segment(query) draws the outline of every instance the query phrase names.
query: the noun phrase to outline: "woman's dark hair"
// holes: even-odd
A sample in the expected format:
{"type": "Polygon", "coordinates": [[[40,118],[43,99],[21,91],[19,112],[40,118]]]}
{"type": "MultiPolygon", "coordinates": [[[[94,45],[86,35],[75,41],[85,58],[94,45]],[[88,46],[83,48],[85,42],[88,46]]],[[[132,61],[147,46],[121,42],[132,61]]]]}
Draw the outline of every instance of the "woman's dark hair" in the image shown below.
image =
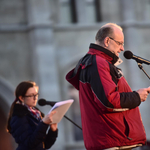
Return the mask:
{"type": "Polygon", "coordinates": [[[10,108],[10,110],[8,118],[7,126],[7,130],[9,133],[11,129],[10,124],[10,122],[13,112],[14,107],[18,101],[19,102],[22,103],[22,102],[19,98],[20,96],[24,97],[28,89],[35,86],[38,88],[38,87],[35,82],[29,81],[24,81],[22,82],[16,87],[15,94],[16,99],[15,100],[12,104],[10,108]]]}

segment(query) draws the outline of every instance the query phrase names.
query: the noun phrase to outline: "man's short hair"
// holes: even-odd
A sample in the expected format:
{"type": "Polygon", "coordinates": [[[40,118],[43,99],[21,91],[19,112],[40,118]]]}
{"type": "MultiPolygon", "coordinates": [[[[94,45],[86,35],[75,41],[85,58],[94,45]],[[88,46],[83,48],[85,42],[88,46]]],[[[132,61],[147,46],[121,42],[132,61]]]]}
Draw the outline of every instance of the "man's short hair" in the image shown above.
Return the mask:
{"type": "Polygon", "coordinates": [[[100,44],[103,40],[104,42],[104,40],[107,36],[111,36],[113,33],[113,29],[112,28],[107,26],[108,27],[104,27],[100,28],[96,35],[95,40],[99,42],[100,44]]]}
{"type": "Polygon", "coordinates": [[[118,25],[114,23],[108,23],[104,25],[98,30],[98,31],[95,37],[95,40],[100,43],[102,43],[106,37],[108,37],[112,36],[114,31],[113,28],[114,26],[117,27],[122,31],[122,28],[118,25]]]}

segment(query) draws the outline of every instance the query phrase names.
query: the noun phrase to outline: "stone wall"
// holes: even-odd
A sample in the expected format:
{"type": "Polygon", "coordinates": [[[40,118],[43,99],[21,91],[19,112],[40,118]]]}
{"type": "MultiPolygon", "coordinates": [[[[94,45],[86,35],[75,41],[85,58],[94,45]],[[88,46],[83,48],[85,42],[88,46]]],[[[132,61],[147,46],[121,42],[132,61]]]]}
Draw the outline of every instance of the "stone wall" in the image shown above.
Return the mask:
{"type": "MultiPolygon", "coordinates": [[[[69,0],[43,0],[45,1],[37,0],[0,0],[0,74],[1,78],[0,83],[0,96],[2,99],[0,103],[1,110],[7,115],[11,103],[14,98],[13,96],[13,92],[18,83],[24,80],[33,80],[37,82],[40,87],[40,98],[44,98],[53,101],[58,101],[70,98],[68,87],[69,85],[65,79],[65,76],[68,71],[75,66],[76,62],[88,51],[89,44],[95,42],[95,34],[100,27],[107,22],[112,22],[117,23],[123,27],[125,38],[125,50],[130,50],[135,54],[147,59],[150,57],[149,49],[150,45],[149,38],[150,40],[150,5],[149,1],[132,0],[99,0],[99,5],[101,18],[101,22],[97,22],[96,19],[94,0],[76,0],[77,4],[77,13],[78,21],[74,24],[71,18],[70,5],[69,0]],[[6,103],[5,107],[7,111],[2,110],[3,102],[4,100],[6,103]],[[2,97],[4,95],[3,89],[9,93],[6,97],[2,97]]],[[[84,146],[83,141],[76,141],[75,138],[73,126],[69,121],[63,119],[59,125],[59,133],[58,140],[51,150],[81,150],[85,149],[84,146]]],[[[137,63],[133,60],[127,60],[124,58],[123,53],[119,55],[123,59],[124,63],[120,65],[129,84],[133,90],[150,86],[149,85],[149,80],[142,71],[138,68],[137,63]]],[[[147,135],[147,137],[150,141],[150,129],[149,131],[150,122],[148,119],[150,111],[149,110],[150,102],[149,104],[149,96],[147,101],[141,104],[140,109],[147,135]]],[[[45,107],[39,107],[43,112],[47,113],[51,107],[47,106],[45,107]]],[[[144,68],[149,75],[150,73],[149,66],[143,65],[144,68]]],[[[73,113],[70,109],[67,114],[71,119],[73,113]]]]}

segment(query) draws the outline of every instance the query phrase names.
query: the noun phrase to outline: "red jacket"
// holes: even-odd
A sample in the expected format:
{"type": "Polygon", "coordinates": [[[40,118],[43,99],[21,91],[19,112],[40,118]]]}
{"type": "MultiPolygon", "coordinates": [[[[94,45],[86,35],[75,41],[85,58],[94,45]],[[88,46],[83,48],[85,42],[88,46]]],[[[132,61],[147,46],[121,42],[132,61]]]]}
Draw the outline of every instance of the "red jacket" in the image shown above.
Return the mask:
{"type": "Polygon", "coordinates": [[[113,147],[117,147],[138,144],[145,144],[146,140],[146,137],[140,114],[138,106],[140,105],[141,101],[138,93],[131,90],[120,69],[114,66],[118,59],[116,55],[112,53],[108,50],[100,46],[91,43],[89,52],[80,60],[75,68],[66,75],[67,81],[71,83],[79,92],[79,96],[81,113],[82,124],[83,134],[85,146],[87,150],[99,150],[108,148],[113,147]]]}

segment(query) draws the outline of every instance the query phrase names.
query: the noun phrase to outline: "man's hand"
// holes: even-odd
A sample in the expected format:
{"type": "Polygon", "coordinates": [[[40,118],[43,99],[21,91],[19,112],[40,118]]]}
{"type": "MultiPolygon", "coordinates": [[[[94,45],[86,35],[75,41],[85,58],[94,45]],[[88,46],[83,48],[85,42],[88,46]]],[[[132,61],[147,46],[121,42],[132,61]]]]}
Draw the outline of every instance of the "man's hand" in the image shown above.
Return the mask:
{"type": "Polygon", "coordinates": [[[142,102],[146,101],[147,97],[150,92],[150,87],[146,88],[145,88],[137,90],[136,92],[139,94],[141,101],[142,102]]]}

